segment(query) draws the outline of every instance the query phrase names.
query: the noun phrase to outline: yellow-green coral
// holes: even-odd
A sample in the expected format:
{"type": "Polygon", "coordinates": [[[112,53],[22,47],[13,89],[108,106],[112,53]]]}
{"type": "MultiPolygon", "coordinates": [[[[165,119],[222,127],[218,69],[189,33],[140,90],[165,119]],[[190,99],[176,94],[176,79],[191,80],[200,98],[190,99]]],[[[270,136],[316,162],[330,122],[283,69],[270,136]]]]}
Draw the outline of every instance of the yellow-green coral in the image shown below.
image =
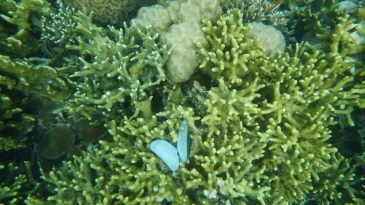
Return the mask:
{"type": "Polygon", "coordinates": [[[33,24],[39,24],[36,26],[40,26],[39,21],[35,18],[31,18],[32,13],[47,15],[49,11],[50,3],[46,1],[42,0],[24,0],[20,3],[16,3],[15,1],[11,0],[7,0],[7,6],[12,5],[16,7],[16,9],[14,10],[8,10],[8,14],[0,14],[0,18],[1,17],[10,23],[17,25],[19,29],[30,29],[31,27],[30,23],[29,22],[31,19],[33,24]]]}
{"type": "MultiPolygon", "coordinates": [[[[199,51],[202,61],[201,70],[206,73],[214,80],[219,81],[220,92],[211,93],[207,103],[213,116],[209,117],[210,123],[216,122],[212,129],[217,135],[222,129],[238,133],[246,133],[257,138],[257,142],[265,142],[265,157],[259,160],[261,165],[266,169],[263,175],[267,176],[267,180],[261,180],[260,184],[268,184],[271,189],[271,200],[282,200],[293,203],[298,201],[297,197],[302,197],[313,189],[312,183],[321,180],[317,175],[330,167],[331,153],[338,151],[325,141],[331,137],[328,126],[334,124],[337,114],[346,114],[349,124],[353,124],[350,115],[353,106],[364,107],[365,103],[364,99],[365,87],[363,80],[364,65],[358,62],[356,63],[357,69],[353,71],[353,64],[344,64],[344,59],[338,54],[326,54],[316,51],[305,52],[301,55],[291,56],[286,52],[283,57],[268,58],[261,55],[261,51],[253,46],[250,50],[255,58],[249,61],[240,61],[236,63],[235,59],[244,58],[247,51],[246,46],[250,41],[241,41],[245,36],[245,32],[240,32],[240,35],[234,35],[243,25],[238,21],[230,21],[226,19],[240,19],[235,16],[243,15],[233,9],[215,25],[207,21],[203,29],[212,45],[209,50],[203,48],[199,51]],[[238,104],[244,102],[241,98],[247,100],[249,96],[256,99],[247,102],[245,106],[238,104]],[[249,91],[253,93],[244,98],[247,92],[243,89],[249,86],[253,86],[249,91]],[[231,80],[230,76],[239,76],[235,74],[241,74],[240,80],[231,80]],[[221,72],[232,73],[235,75],[226,75],[221,72]],[[228,125],[233,127],[230,129],[223,129],[228,125]],[[237,129],[240,122],[243,128],[237,129]],[[233,93],[237,97],[231,97],[233,93]],[[228,111],[218,112],[225,109],[228,111]]],[[[326,193],[326,188],[321,191],[326,193]]],[[[203,122],[208,118],[204,117],[203,122]]]]}
{"type": "Polygon", "coordinates": [[[22,29],[14,34],[15,35],[10,35],[9,33],[4,30],[7,30],[0,25],[0,33],[2,33],[7,36],[3,38],[1,36],[0,39],[0,45],[3,49],[0,53],[1,54],[11,55],[14,57],[24,57],[37,51],[39,47],[37,39],[31,35],[29,31],[22,29]]]}
{"type": "Polygon", "coordinates": [[[18,92],[14,91],[10,91],[1,87],[1,81],[10,80],[0,75],[0,151],[14,149],[24,148],[25,146],[23,139],[22,132],[31,130],[32,127],[35,120],[34,116],[28,113],[24,112],[22,108],[27,105],[27,97],[18,92]]]}
{"type": "Polygon", "coordinates": [[[247,31],[251,28],[242,24],[242,13],[238,10],[230,10],[216,22],[203,21],[203,31],[210,46],[204,47],[198,44],[199,71],[207,75],[212,81],[212,87],[203,90],[196,82],[195,87],[205,110],[197,112],[190,106],[196,98],[186,95],[181,102],[173,98],[187,93],[175,85],[164,85],[165,72],[163,68],[169,53],[168,49],[153,42],[159,37],[150,35],[148,27],[146,35],[132,26],[119,31],[112,28],[107,31],[91,24],[92,15],[78,13],[75,18],[78,22],[77,28],[82,35],[78,39],[78,45],[67,45],[68,49],[77,50],[86,56],[82,61],[82,68],[72,76],[84,80],[77,84],[77,92],[67,106],[71,111],[103,122],[114,139],[100,141],[99,145],[70,162],[64,163],[60,169],[43,174],[44,179],[56,188],[53,196],[47,199],[63,203],[67,195],[77,196],[76,200],[68,198],[69,203],[126,204],[158,204],[170,202],[176,204],[300,204],[308,195],[314,195],[322,202],[336,202],[336,196],[345,195],[348,203],[361,204],[362,193],[354,190],[350,181],[355,169],[346,167],[350,163],[338,154],[336,149],[327,141],[331,136],[330,126],[336,123],[339,115],[346,115],[349,124],[353,124],[350,114],[354,107],[365,108],[364,64],[360,61],[346,63],[346,53],[331,52],[327,53],[302,45],[288,53],[267,57],[247,31]],[[149,150],[149,144],[156,139],[164,139],[173,144],[177,141],[177,135],[182,120],[188,120],[190,141],[189,163],[181,163],[177,173],[172,173],[161,160],[149,150]],[[153,109],[154,92],[164,92],[163,111],[153,109]],[[341,185],[348,187],[347,193],[341,192],[341,185]],[[325,186],[329,180],[332,186],[325,186]],[[336,175],[330,174],[336,169],[336,175]]]}
{"type": "Polygon", "coordinates": [[[125,27],[126,31],[114,29],[112,26],[109,31],[112,37],[110,38],[104,37],[101,27],[97,27],[91,23],[93,15],[92,11],[89,16],[79,11],[75,18],[78,22],[77,29],[84,37],[78,37],[78,45],[66,45],[68,49],[81,51],[80,53],[92,56],[91,62],[79,58],[83,65],[83,69],[70,76],[76,79],[83,76],[83,82],[78,84],[74,99],[69,103],[69,107],[73,110],[82,114],[87,118],[91,119],[93,115],[102,115],[109,120],[119,120],[123,118],[122,116],[128,112],[129,106],[124,107],[124,104],[130,102],[133,106],[132,111],[136,117],[140,109],[139,103],[143,102],[149,98],[147,91],[165,81],[166,75],[164,70],[162,69],[169,55],[170,51],[166,47],[159,47],[155,42],[158,35],[152,36],[150,32],[144,33],[133,27],[125,27]],[[137,41],[142,41],[140,46],[137,41]]]}
{"type": "Polygon", "coordinates": [[[14,165],[13,163],[9,163],[7,166],[8,170],[6,175],[4,170],[5,166],[1,164],[0,165],[0,171],[3,175],[4,176],[8,176],[8,181],[4,180],[4,177],[2,183],[0,183],[0,200],[1,202],[6,201],[3,199],[7,199],[9,198],[11,199],[7,202],[10,204],[15,204],[18,200],[18,198],[21,199],[21,197],[18,192],[27,181],[27,177],[26,176],[22,174],[17,176],[15,176],[17,171],[18,171],[19,167],[14,165]],[[10,177],[14,177],[13,179],[10,177]]]}
{"type": "Polygon", "coordinates": [[[66,72],[72,72],[74,68],[72,66],[61,68],[56,69],[49,66],[43,65],[39,65],[35,66],[28,60],[13,60],[8,56],[0,55],[0,62],[2,63],[0,66],[0,73],[2,76],[3,80],[0,81],[0,85],[5,85],[9,90],[15,90],[30,93],[38,93],[45,96],[52,98],[56,100],[60,100],[68,97],[72,94],[73,90],[73,86],[69,80],[66,72]]]}
{"type": "Polygon", "coordinates": [[[86,0],[64,0],[65,4],[69,7],[77,10],[81,10],[85,8],[89,11],[95,11],[94,22],[98,24],[109,24],[122,25],[122,23],[130,18],[131,14],[135,13],[138,8],[156,3],[156,0],[137,0],[139,1],[133,0],[102,0],[98,1],[86,0]]]}

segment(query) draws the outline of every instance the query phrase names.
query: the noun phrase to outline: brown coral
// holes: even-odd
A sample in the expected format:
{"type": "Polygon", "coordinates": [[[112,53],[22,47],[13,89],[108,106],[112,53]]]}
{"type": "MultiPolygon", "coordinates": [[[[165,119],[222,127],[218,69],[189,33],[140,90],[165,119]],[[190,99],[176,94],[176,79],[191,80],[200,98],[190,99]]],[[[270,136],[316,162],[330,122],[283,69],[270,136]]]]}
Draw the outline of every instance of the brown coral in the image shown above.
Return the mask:
{"type": "Polygon", "coordinates": [[[50,159],[56,159],[64,155],[69,152],[72,148],[75,142],[75,133],[69,128],[65,126],[58,126],[60,127],[56,127],[52,128],[45,133],[39,145],[39,152],[46,157],[50,159]]]}
{"type": "Polygon", "coordinates": [[[133,13],[137,11],[142,6],[152,5],[155,1],[151,0],[137,0],[139,1],[133,0],[64,0],[64,2],[68,7],[77,9],[78,10],[86,8],[90,11],[94,11],[95,13],[94,19],[95,23],[104,25],[107,24],[120,24],[124,21],[128,21],[128,17],[133,13]]]}
{"type": "Polygon", "coordinates": [[[80,123],[79,132],[80,138],[86,143],[92,143],[97,141],[106,133],[106,129],[102,124],[96,126],[90,125],[90,121],[86,120],[82,120],[80,123]]]}

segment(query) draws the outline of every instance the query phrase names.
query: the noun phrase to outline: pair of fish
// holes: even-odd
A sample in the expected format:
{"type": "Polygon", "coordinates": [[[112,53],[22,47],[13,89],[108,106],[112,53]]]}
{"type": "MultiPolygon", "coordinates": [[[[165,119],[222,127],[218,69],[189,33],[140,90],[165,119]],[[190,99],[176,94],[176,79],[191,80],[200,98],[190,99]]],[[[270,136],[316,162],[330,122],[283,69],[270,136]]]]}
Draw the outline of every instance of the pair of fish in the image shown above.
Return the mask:
{"type": "Polygon", "coordinates": [[[186,120],[184,120],[181,124],[182,130],[179,130],[178,135],[177,148],[176,148],[171,144],[168,141],[159,139],[152,142],[149,147],[151,151],[157,155],[170,169],[170,170],[174,172],[178,170],[179,164],[180,161],[184,163],[186,163],[188,158],[188,124],[186,120]]]}

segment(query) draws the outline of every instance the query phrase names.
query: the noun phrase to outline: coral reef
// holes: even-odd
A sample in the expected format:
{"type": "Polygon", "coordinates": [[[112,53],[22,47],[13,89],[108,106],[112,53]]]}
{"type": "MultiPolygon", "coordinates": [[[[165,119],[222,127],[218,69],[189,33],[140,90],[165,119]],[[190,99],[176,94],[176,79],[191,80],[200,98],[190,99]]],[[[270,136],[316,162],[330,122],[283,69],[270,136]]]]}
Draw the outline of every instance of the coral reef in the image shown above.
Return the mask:
{"type": "Polygon", "coordinates": [[[143,6],[149,6],[157,2],[154,0],[103,0],[99,1],[87,0],[64,0],[64,2],[68,7],[73,8],[77,10],[81,10],[85,7],[88,11],[92,11],[95,13],[94,20],[95,23],[104,25],[107,24],[115,24],[122,25],[123,22],[129,20],[130,16],[136,11],[143,6]]]}
{"type": "MultiPolygon", "coordinates": [[[[21,169],[5,161],[0,164],[0,172],[5,174],[4,163],[22,179],[11,176],[10,181],[0,182],[0,203],[23,201],[27,204],[271,204],[305,204],[311,201],[321,204],[364,204],[364,156],[359,149],[346,156],[331,133],[340,125],[353,126],[355,130],[363,128],[353,110],[365,109],[364,25],[360,8],[356,6],[350,14],[347,9],[339,10],[341,5],[336,1],[275,1],[275,5],[264,1],[232,1],[162,0],[156,5],[140,9],[137,18],[118,29],[112,26],[102,27],[93,24],[110,10],[101,4],[98,11],[88,8],[85,1],[80,2],[87,6],[82,10],[72,3],[73,8],[64,7],[60,1],[56,10],[49,11],[42,24],[42,38],[52,49],[48,55],[58,55],[51,60],[36,57],[23,59],[0,55],[0,139],[11,139],[2,149],[18,148],[23,141],[29,128],[18,122],[28,117],[32,124],[34,117],[21,109],[30,92],[65,102],[63,108],[51,111],[63,120],[53,128],[56,122],[45,122],[47,118],[39,117],[37,122],[47,131],[36,154],[45,152],[59,141],[50,139],[48,135],[67,134],[70,141],[66,151],[50,150],[63,155],[73,147],[75,152],[62,159],[50,160],[45,157],[32,157],[33,165],[41,167],[39,182],[21,173],[30,170],[30,163],[21,169]],[[284,50],[284,39],[279,37],[280,52],[269,51],[264,40],[251,34],[258,20],[284,31],[285,25],[279,6],[290,9],[294,5],[302,6],[287,13],[297,38],[302,38],[301,31],[309,31],[311,26],[313,42],[301,42],[284,50]],[[181,157],[181,163],[175,155],[173,168],[167,163],[170,157],[150,148],[158,141],[172,146],[181,157]],[[11,131],[13,123],[18,129],[16,138],[3,135],[11,131]],[[22,189],[17,185],[29,183],[33,186],[22,189]],[[188,141],[181,147],[182,137],[188,141]],[[100,139],[106,130],[109,134],[100,139]]],[[[14,12],[21,9],[9,0],[6,5],[14,10],[4,19],[19,19],[14,12]]],[[[41,134],[32,131],[35,140],[41,134]]],[[[129,1],[118,1],[118,7],[129,1]]],[[[0,35],[1,43],[8,38],[0,35]]],[[[122,15],[119,11],[110,16],[122,15]]],[[[112,5],[110,0],[102,2],[112,5]]],[[[62,155],[47,157],[54,159],[62,155]]],[[[137,6],[141,1],[133,1],[137,6]]],[[[38,14],[30,12],[30,16],[38,14]]]]}
{"type": "Polygon", "coordinates": [[[258,45],[264,48],[264,52],[267,56],[271,57],[275,56],[277,52],[284,53],[284,52],[286,48],[285,38],[283,34],[278,30],[271,26],[260,23],[252,22],[254,23],[250,23],[251,27],[249,30],[249,34],[255,38],[258,45]]]}
{"type": "Polygon", "coordinates": [[[0,40],[0,45],[3,49],[0,52],[0,54],[5,55],[10,55],[14,57],[24,57],[37,51],[39,47],[38,42],[38,40],[33,36],[32,36],[28,30],[21,29],[20,31],[16,32],[6,28],[1,25],[0,26],[0,31],[1,35],[0,40]]]}
{"type": "MultiPolygon", "coordinates": [[[[42,171],[42,178],[55,188],[54,194],[47,200],[61,203],[132,204],[146,203],[151,204],[169,203],[176,204],[289,204],[302,203],[306,197],[312,196],[322,202],[349,203],[361,204],[362,193],[357,191],[353,186],[358,180],[351,182],[356,166],[349,166],[350,162],[337,153],[337,149],[328,142],[331,136],[330,126],[336,124],[339,116],[345,116],[349,124],[354,125],[350,114],[354,107],[365,108],[364,64],[360,61],[344,64],[345,59],[337,53],[324,53],[304,44],[289,52],[268,57],[255,39],[249,33],[250,25],[244,25],[242,11],[233,8],[217,20],[202,20],[202,28],[208,47],[197,41],[199,70],[212,80],[211,86],[205,88],[196,82],[188,89],[165,82],[164,66],[170,53],[167,48],[157,43],[158,38],[148,26],[143,32],[133,25],[122,30],[103,29],[92,24],[93,14],[76,13],[77,29],[83,35],[77,39],[78,44],[65,46],[87,56],[80,58],[83,67],[72,76],[77,84],[77,90],[73,98],[69,100],[67,107],[75,116],[80,116],[105,125],[113,140],[99,140],[99,145],[57,168],[49,173],[42,171]],[[155,155],[148,149],[153,140],[162,139],[173,145],[178,141],[178,133],[185,119],[189,128],[190,147],[188,163],[181,163],[175,174],[155,155]],[[155,103],[162,103],[163,110],[154,109],[155,103]],[[199,103],[204,103],[197,110],[190,106],[199,103]],[[157,96],[164,97],[155,102],[157,96]],[[344,193],[342,187],[347,187],[344,193]],[[342,194],[341,202],[338,197],[342,194]]],[[[30,196],[29,200],[36,200],[30,196]]]]}
{"type": "MultiPolygon", "coordinates": [[[[270,184],[272,201],[284,200],[290,203],[298,202],[297,197],[301,198],[313,189],[312,183],[322,180],[318,175],[332,166],[330,160],[338,160],[330,155],[338,150],[325,141],[331,137],[328,126],[334,124],[336,117],[340,114],[345,114],[349,124],[353,125],[350,114],[354,106],[365,107],[363,77],[364,65],[358,62],[356,72],[351,72],[352,64],[344,64],[342,57],[334,54],[325,55],[318,51],[300,52],[300,47],[291,58],[287,52],[283,57],[266,59],[259,50],[253,46],[250,51],[255,54],[255,58],[247,60],[235,60],[254,55],[247,55],[248,42],[245,38],[241,23],[237,25],[241,17],[234,10],[230,15],[221,19],[217,26],[212,26],[211,22],[206,22],[205,31],[212,43],[209,51],[203,48],[199,52],[202,57],[201,69],[214,80],[219,82],[219,92],[209,93],[210,97],[206,102],[209,106],[207,111],[215,114],[208,118],[210,122],[216,122],[216,125],[209,122],[211,133],[223,133],[229,132],[238,133],[245,133],[252,137],[259,137],[258,142],[266,142],[265,157],[260,160],[261,168],[265,169],[263,175],[267,176],[267,180],[259,180],[261,184],[270,184]],[[226,35],[225,30],[229,30],[235,28],[231,33],[241,33],[242,36],[226,35]],[[236,18],[234,25],[230,25],[226,18],[236,18]],[[249,92],[242,89],[250,86],[249,92]],[[223,36],[228,36],[227,40],[223,42],[223,36]],[[255,103],[245,102],[252,99],[255,103]],[[243,38],[245,43],[240,43],[243,38]],[[353,79],[359,79],[355,83],[353,79]]],[[[322,189],[321,193],[331,192],[331,189],[322,189]]],[[[341,184],[342,179],[338,179],[337,185],[341,184]]],[[[353,200],[357,201],[356,197],[352,194],[353,200]]],[[[327,196],[322,194],[323,201],[327,196]]]]}
{"type": "Polygon", "coordinates": [[[72,66],[68,66],[63,68],[53,68],[44,64],[48,60],[37,58],[31,58],[22,60],[18,59],[12,59],[8,56],[0,55],[0,113],[0,150],[6,150],[25,147],[24,142],[26,138],[26,134],[32,129],[35,118],[36,110],[35,106],[29,109],[32,102],[28,96],[35,93],[57,100],[61,100],[70,96],[74,89],[72,82],[68,80],[68,72],[71,72],[76,68],[72,66]],[[28,106],[27,110],[24,109],[28,106]]]}
{"type": "Polygon", "coordinates": [[[16,8],[14,10],[10,9],[8,9],[8,15],[2,14],[0,14],[0,16],[8,22],[12,24],[14,24],[18,26],[19,30],[24,29],[30,29],[31,27],[29,20],[31,20],[33,24],[38,26],[38,27],[42,26],[39,23],[39,18],[33,17],[30,16],[35,14],[42,15],[48,15],[49,11],[50,3],[44,0],[22,0],[21,3],[16,4],[16,1],[11,0],[7,0],[7,4],[9,4],[16,8]]]}
{"type": "Polygon", "coordinates": [[[74,94],[75,98],[69,102],[69,106],[70,110],[76,113],[80,113],[90,120],[96,115],[100,116],[108,122],[113,119],[119,121],[132,110],[133,110],[135,118],[140,115],[150,116],[151,110],[145,109],[151,101],[147,93],[156,86],[165,80],[166,72],[162,69],[169,55],[170,51],[166,47],[158,47],[155,40],[159,35],[151,35],[150,31],[146,34],[133,27],[126,27],[126,31],[114,29],[112,26],[109,31],[112,37],[103,37],[101,27],[97,27],[91,23],[93,15],[93,11],[89,16],[79,11],[76,18],[78,21],[78,28],[85,38],[78,38],[79,45],[67,45],[68,49],[81,51],[79,52],[83,54],[87,54],[91,56],[91,63],[81,58],[80,59],[84,66],[82,69],[70,76],[75,79],[81,77],[83,81],[79,83],[76,91],[74,94]],[[142,41],[142,45],[135,44],[138,38],[142,41]],[[136,39],[131,34],[136,33],[136,39]],[[94,49],[95,46],[100,49],[94,49]]]}
{"type": "Polygon", "coordinates": [[[31,169],[31,165],[29,161],[25,161],[18,165],[13,163],[9,163],[5,165],[2,162],[0,165],[0,173],[3,177],[0,183],[0,204],[16,204],[23,203],[27,195],[36,189],[35,187],[38,187],[39,184],[34,180],[31,169]]]}
{"type": "Polygon", "coordinates": [[[289,26],[294,29],[298,39],[301,39],[303,34],[313,33],[312,39],[318,38],[320,41],[308,42],[314,45],[315,49],[327,52],[341,53],[342,57],[360,52],[364,47],[364,43],[362,29],[362,18],[357,16],[357,14],[361,13],[362,8],[360,7],[354,8],[354,12],[349,13],[347,9],[341,10],[340,2],[336,0],[326,1],[327,0],[322,0],[315,3],[307,4],[290,12],[291,19],[289,26]]]}
{"type": "Polygon", "coordinates": [[[132,20],[132,23],[142,30],[148,25],[152,25],[152,30],[154,34],[157,33],[162,36],[160,40],[163,45],[174,48],[167,62],[167,74],[170,80],[174,82],[183,82],[188,80],[198,65],[195,56],[196,53],[194,43],[195,41],[200,42],[204,45],[207,43],[201,30],[201,20],[204,19],[214,20],[218,18],[221,13],[221,8],[218,0],[208,1],[187,0],[185,1],[167,1],[162,3],[162,5],[156,5],[149,7],[144,7],[139,10],[136,18],[132,20]]]}
{"type": "MultiPolygon", "coordinates": [[[[3,87],[0,82],[0,151],[6,151],[12,149],[17,149],[25,147],[24,141],[26,138],[24,135],[32,129],[35,118],[33,115],[23,109],[28,103],[28,98],[19,92],[9,90],[3,87]]],[[[5,77],[0,77],[0,80],[5,80],[5,77]]]]}
{"type": "MultiPolygon", "coordinates": [[[[12,198],[10,201],[11,205],[12,204],[16,203],[18,199],[17,198],[18,192],[19,190],[26,181],[27,183],[27,179],[25,175],[20,175],[15,177],[14,176],[15,172],[17,171],[19,167],[15,166],[11,163],[7,165],[8,170],[9,181],[10,180],[13,182],[9,185],[8,185],[4,183],[0,183],[0,201],[3,201],[3,199],[8,198],[12,198]],[[13,179],[10,177],[14,177],[14,178],[13,179]]],[[[3,172],[3,170],[5,167],[4,165],[0,164],[0,172],[3,172]]],[[[4,173],[3,176],[5,176],[4,173]]]]}
{"type": "Polygon", "coordinates": [[[283,31],[287,30],[286,26],[287,20],[284,15],[282,11],[278,10],[278,6],[274,3],[266,0],[229,0],[227,1],[222,1],[225,2],[224,8],[227,10],[234,8],[239,8],[244,15],[243,18],[243,23],[256,22],[260,22],[264,24],[274,26],[274,27],[283,31]]]}
{"type": "Polygon", "coordinates": [[[0,22],[0,44],[2,48],[0,54],[5,55],[10,55],[13,57],[24,57],[37,51],[39,47],[37,39],[34,34],[35,29],[40,27],[40,15],[46,16],[48,13],[50,4],[46,1],[40,0],[25,0],[18,3],[15,1],[9,0],[5,1],[5,0],[0,2],[0,7],[2,8],[0,11],[0,17],[3,19],[0,22]],[[12,24],[16,25],[18,29],[10,25],[12,24]],[[6,20],[9,24],[4,23],[6,20]],[[31,31],[32,28],[34,31],[31,31]]]}
{"type": "MultiPolygon", "coordinates": [[[[143,8],[139,10],[136,18],[131,21],[141,29],[148,25],[152,25],[153,32],[161,34],[161,43],[174,48],[170,57],[167,63],[167,72],[169,79],[175,82],[182,82],[187,81],[194,72],[198,65],[196,58],[196,48],[193,42],[199,42],[204,46],[208,46],[201,29],[201,20],[205,19],[215,21],[221,13],[221,5],[225,5],[225,8],[240,7],[246,15],[243,19],[246,22],[262,22],[275,27],[287,33],[287,29],[285,28],[286,22],[282,12],[276,11],[277,7],[273,4],[265,0],[262,0],[258,2],[254,1],[220,1],[206,2],[202,1],[198,2],[193,0],[188,0],[184,1],[162,1],[161,4],[143,8]]],[[[285,42],[283,46],[285,49],[285,42]]]]}
{"type": "Polygon", "coordinates": [[[60,100],[69,97],[72,93],[74,88],[71,82],[68,77],[68,73],[74,71],[75,67],[71,66],[60,68],[53,68],[43,64],[45,59],[34,58],[22,60],[13,60],[7,56],[0,55],[0,62],[3,62],[0,66],[0,72],[2,76],[1,85],[5,85],[9,90],[15,90],[28,93],[38,93],[44,96],[50,97],[55,100],[60,100]],[[33,64],[37,62],[37,65],[33,64]]]}
{"type": "Polygon", "coordinates": [[[73,17],[76,13],[75,9],[66,9],[62,1],[57,1],[58,7],[57,13],[51,10],[49,16],[43,17],[42,24],[42,40],[48,42],[48,43],[63,44],[63,46],[66,44],[71,44],[76,42],[77,34],[76,26],[76,22],[73,17]]]}

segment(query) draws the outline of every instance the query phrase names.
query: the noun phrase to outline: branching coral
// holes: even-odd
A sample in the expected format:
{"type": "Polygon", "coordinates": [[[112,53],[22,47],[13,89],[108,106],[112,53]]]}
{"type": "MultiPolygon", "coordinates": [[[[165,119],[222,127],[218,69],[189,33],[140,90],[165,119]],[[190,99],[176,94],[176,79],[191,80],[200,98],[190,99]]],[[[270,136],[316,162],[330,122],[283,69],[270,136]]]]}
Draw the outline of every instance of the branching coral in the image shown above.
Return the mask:
{"type": "Polygon", "coordinates": [[[70,104],[71,109],[82,114],[90,119],[96,114],[101,114],[108,119],[121,120],[122,114],[126,114],[126,109],[122,107],[126,101],[130,101],[133,105],[136,118],[141,108],[138,108],[139,103],[148,99],[147,91],[165,80],[165,72],[162,68],[166,61],[170,52],[166,47],[159,47],[155,41],[158,35],[153,36],[149,33],[145,34],[133,26],[128,28],[124,31],[115,29],[111,27],[109,31],[112,36],[109,38],[102,36],[101,28],[91,24],[93,13],[88,16],[83,13],[79,12],[77,17],[78,23],[77,29],[83,34],[85,38],[78,37],[78,45],[68,45],[67,48],[74,50],[78,50],[83,54],[91,55],[91,63],[81,58],[80,59],[84,66],[81,70],[72,75],[71,77],[83,77],[83,82],[78,85],[74,100],[70,104]],[[142,41],[142,45],[136,44],[137,37],[142,41]],[[136,38],[131,35],[136,32],[136,38]]]}
{"type": "MultiPolygon", "coordinates": [[[[56,69],[46,65],[35,65],[29,60],[24,61],[18,60],[13,60],[9,57],[0,55],[0,60],[2,63],[0,66],[0,72],[4,80],[0,81],[0,84],[7,86],[11,90],[15,90],[29,93],[31,92],[38,93],[45,96],[58,100],[66,98],[70,96],[73,91],[73,87],[71,83],[68,78],[67,73],[74,70],[72,66],[61,68],[56,69]]],[[[37,58],[33,60],[37,62],[37,58]]]]}
{"type": "MultiPolygon", "coordinates": [[[[266,139],[265,156],[259,164],[266,167],[263,175],[267,175],[267,180],[261,180],[260,184],[270,184],[272,200],[282,199],[291,203],[297,202],[296,196],[302,197],[313,189],[311,182],[321,180],[317,175],[330,167],[331,153],[338,151],[325,141],[331,137],[328,126],[335,123],[335,117],[339,114],[345,114],[350,124],[353,124],[350,115],[353,106],[364,107],[364,85],[362,80],[353,81],[361,78],[365,68],[360,63],[356,72],[351,72],[352,64],[343,64],[343,60],[339,55],[331,54],[327,55],[314,51],[291,57],[287,54],[271,59],[262,56],[262,52],[252,44],[250,50],[256,58],[249,61],[239,61],[235,64],[235,60],[250,55],[245,54],[247,42],[226,44],[225,37],[236,39],[228,42],[236,42],[243,37],[226,35],[226,29],[232,34],[237,30],[244,28],[239,21],[232,21],[236,24],[231,26],[225,18],[236,19],[239,12],[232,10],[215,25],[205,21],[206,26],[204,30],[212,43],[209,51],[203,48],[199,51],[202,61],[201,70],[206,73],[214,80],[220,82],[220,88],[225,83],[229,89],[226,95],[210,95],[208,103],[215,112],[210,122],[221,122],[222,126],[217,123],[211,128],[218,133],[225,127],[223,122],[225,118],[228,125],[235,125],[234,121],[243,122],[241,132],[260,137],[257,141],[261,142],[266,139]],[[248,92],[241,90],[246,86],[253,85],[251,97],[257,96],[253,103],[248,103],[243,111],[238,111],[243,105],[231,108],[227,106],[243,101],[236,97],[230,100],[230,93],[240,94],[248,92]],[[241,76],[240,80],[230,80],[231,76],[241,76]],[[234,118],[240,112],[239,121],[234,118]],[[219,110],[230,109],[219,114],[219,110]],[[234,75],[225,75],[221,72],[234,75]]],[[[237,133],[236,129],[231,128],[226,130],[237,133]]]]}
{"type": "Polygon", "coordinates": [[[118,24],[122,25],[123,22],[129,20],[131,14],[143,6],[148,6],[157,2],[154,0],[122,0],[102,0],[98,1],[88,0],[64,0],[64,2],[68,7],[73,8],[77,10],[81,10],[85,8],[89,11],[95,12],[94,21],[99,24],[118,24]]]}
{"type": "Polygon", "coordinates": [[[271,2],[266,0],[253,1],[254,0],[230,0],[225,2],[225,8],[228,9],[236,8],[240,9],[244,15],[242,20],[246,23],[251,22],[261,22],[267,25],[270,25],[280,29],[286,30],[286,23],[287,19],[285,19],[283,12],[278,10],[278,6],[271,2]]]}
{"type": "MultiPolygon", "coordinates": [[[[8,173],[9,179],[11,178],[9,177],[14,177],[14,179],[14,181],[9,185],[4,183],[0,183],[0,201],[3,201],[4,198],[12,197],[13,199],[9,202],[11,203],[15,203],[17,200],[16,195],[17,197],[18,191],[27,180],[26,176],[24,175],[20,175],[15,177],[14,176],[14,172],[16,172],[17,171],[19,167],[15,166],[11,163],[7,166],[9,170],[8,173]]],[[[4,169],[5,167],[4,165],[0,165],[0,170],[4,169]]]]}
{"type": "Polygon", "coordinates": [[[32,129],[35,120],[34,116],[26,112],[22,109],[27,103],[27,98],[18,92],[10,91],[4,89],[0,86],[0,133],[0,151],[14,149],[24,148],[25,146],[24,142],[22,142],[24,138],[22,133],[26,133],[32,129]]]}
{"type": "MultiPolygon", "coordinates": [[[[10,23],[15,24],[17,25],[19,29],[29,29],[32,27],[29,23],[29,19],[33,20],[35,24],[36,24],[40,22],[34,20],[36,20],[36,18],[30,18],[31,13],[33,13],[47,15],[49,11],[49,7],[50,5],[47,1],[41,0],[24,0],[20,3],[16,5],[15,1],[9,0],[8,3],[14,4],[16,8],[15,11],[10,10],[8,14],[9,16],[2,14],[0,14],[0,18],[1,17],[10,23]]],[[[37,25],[40,26],[39,24],[37,25]]]]}
{"type": "Polygon", "coordinates": [[[346,58],[334,52],[327,53],[302,46],[283,54],[279,53],[269,58],[249,34],[250,25],[243,25],[242,12],[233,8],[217,21],[204,20],[202,30],[209,45],[204,47],[197,41],[199,70],[210,78],[212,86],[204,89],[197,84],[190,91],[200,96],[193,97],[177,85],[173,86],[166,82],[164,67],[170,53],[169,49],[158,44],[158,35],[151,35],[152,28],[147,27],[144,33],[133,25],[122,30],[100,28],[91,23],[92,16],[79,11],[75,18],[78,32],[83,35],[77,38],[77,44],[65,46],[81,53],[82,67],[72,76],[77,84],[77,91],[67,106],[71,112],[104,124],[112,136],[112,140],[101,140],[97,148],[92,149],[48,174],[43,172],[43,178],[56,188],[53,196],[47,198],[52,201],[103,204],[159,204],[164,203],[183,204],[299,204],[306,196],[313,195],[325,202],[336,201],[341,192],[340,186],[347,186],[346,203],[360,203],[361,192],[355,192],[350,181],[355,169],[347,167],[349,161],[336,154],[337,150],[327,141],[331,136],[330,126],[336,123],[339,115],[346,115],[349,124],[353,124],[350,114],[354,106],[365,108],[365,68],[362,62],[346,63],[346,58]],[[188,121],[190,141],[189,163],[180,163],[180,168],[173,174],[162,161],[148,149],[151,142],[161,138],[172,144],[177,142],[177,133],[183,120],[188,121]],[[156,91],[162,97],[163,111],[152,109],[156,91]],[[204,102],[197,113],[191,106],[197,102],[204,102]],[[184,96],[184,100],[178,101],[176,97],[184,96]],[[67,195],[77,196],[75,201],[67,195]],[[329,180],[332,186],[324,186],[329,180]],[[337,173],[331,176],[334,169],[337,173]]]}
{"type": "Polygon", "coordinates": [[[69,44],[76,43],[77,32],[76,27],[77,23],[73,17],[76,13],[75,9],[71,9],[64,6],[64,4],[60,1],[56,1],[59,7],[57,12],[50,12],[49,16],[44,16],[42,22],[42,40],[50,43],[61,44],[66,45],[64,44],[69,44]]]}

